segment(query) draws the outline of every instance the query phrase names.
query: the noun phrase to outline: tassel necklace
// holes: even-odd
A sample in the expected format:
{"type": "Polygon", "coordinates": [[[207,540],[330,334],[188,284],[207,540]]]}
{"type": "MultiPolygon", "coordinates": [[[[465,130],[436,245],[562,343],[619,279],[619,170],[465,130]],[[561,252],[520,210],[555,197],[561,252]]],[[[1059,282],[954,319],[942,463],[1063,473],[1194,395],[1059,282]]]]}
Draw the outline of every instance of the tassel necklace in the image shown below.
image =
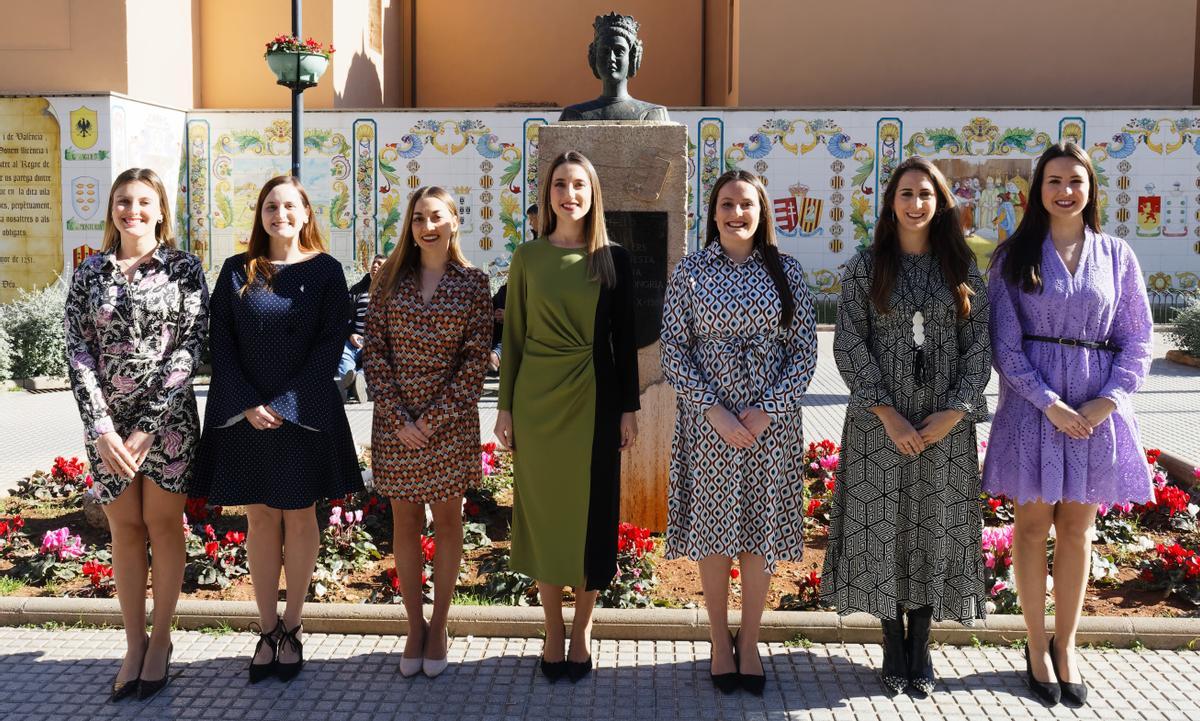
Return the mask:
{"type": "MultiPolygon", "coordinates": [[[[908,271],[904,266],[903,257],[901,266],[904,277],[904,284],[908,290],[906,294],[915,307],[911,320],[912,325],[911,336],[913,355],[913,364],[915,380],[918,385],[924,385],[930,381],[930,374],[927,367],[924,348],[925,340],[925,316],[923,311],[934,293],[930,280],[928,272],[924,273],[922,288],[924,292],[921,301],[917,302],[916,292],[908,271]]],[[[915,262],[919,263],[924,256],[917,256],[915,262]]]]}

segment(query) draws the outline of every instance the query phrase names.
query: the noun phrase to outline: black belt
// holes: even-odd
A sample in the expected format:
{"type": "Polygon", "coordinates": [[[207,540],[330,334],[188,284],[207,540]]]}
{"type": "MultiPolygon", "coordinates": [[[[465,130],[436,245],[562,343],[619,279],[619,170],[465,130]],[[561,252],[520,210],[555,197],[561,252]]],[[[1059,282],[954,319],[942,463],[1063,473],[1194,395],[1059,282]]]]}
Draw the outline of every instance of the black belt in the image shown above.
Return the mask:
{"type": "Polygon", "coordinates": [[[1101,341],[1091,341],[1066,338],[1044,336],[1028,334],[1023,334],[1023,340],[1038,341],[1076,347],[1082,347],[1097,350],[1102,350],[1119,353],[1122,349],[1109,340],[1101,341]]]}

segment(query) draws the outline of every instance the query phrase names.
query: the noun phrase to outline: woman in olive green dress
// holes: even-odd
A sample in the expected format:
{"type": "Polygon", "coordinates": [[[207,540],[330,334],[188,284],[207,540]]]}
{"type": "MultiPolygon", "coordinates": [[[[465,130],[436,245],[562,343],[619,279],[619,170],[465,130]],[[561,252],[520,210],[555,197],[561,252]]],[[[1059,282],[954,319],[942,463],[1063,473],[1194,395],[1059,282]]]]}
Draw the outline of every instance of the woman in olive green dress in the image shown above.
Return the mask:
{"type": "Polygon", "coordinates": [[[500,396],[496,434],[502,445],[514,451],[514,491],[511,568],[537,579],[546,621],[546,642],[541,662],[542,672],[552,681],[565,676],[576,682],[590,671],[591,614],[599,591],[611,583],[616,570],[620,453],[635,442],[639,390],[628,252],[607,240],[600,187],[592,164],[578,152],[567,152],[554,159],[541,193],[539,237],[518,247],[511,260],[502,344],[500,396]],[[575,612],[568,652],[561,603],[564,585],[575,589],[575,612]]]}

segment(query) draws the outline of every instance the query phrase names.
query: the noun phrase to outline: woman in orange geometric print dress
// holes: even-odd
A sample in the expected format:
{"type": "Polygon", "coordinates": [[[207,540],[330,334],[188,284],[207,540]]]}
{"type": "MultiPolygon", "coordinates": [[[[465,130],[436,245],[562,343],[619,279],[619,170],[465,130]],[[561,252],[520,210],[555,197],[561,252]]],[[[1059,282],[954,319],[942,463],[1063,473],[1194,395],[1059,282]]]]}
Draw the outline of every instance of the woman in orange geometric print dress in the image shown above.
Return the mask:
{"type": "Polygon", "coordinates": [[[400,241],[374,279],[366,325],[364,362],[367,381],[374,394],[372,461],[375,489],[392,499],[396,570],[410,628],[400,666],[401,675],[439,675],[446,665],[448,643],[446,620],[462,556],[462,505],[464,490],[481,480],[480,437],[478,409],[492,333],[492,311],[487,274],[470,266],[458,244],[459,213],[453,198],[439,187],[417,189],[408,204],[400,241]],[[424,526],[426,502],[431,505],[437,541],[434,568],[434,581],[448,585],[435,591],[433,613],[428,623],[423,620],[420,536],[424,526]]]}

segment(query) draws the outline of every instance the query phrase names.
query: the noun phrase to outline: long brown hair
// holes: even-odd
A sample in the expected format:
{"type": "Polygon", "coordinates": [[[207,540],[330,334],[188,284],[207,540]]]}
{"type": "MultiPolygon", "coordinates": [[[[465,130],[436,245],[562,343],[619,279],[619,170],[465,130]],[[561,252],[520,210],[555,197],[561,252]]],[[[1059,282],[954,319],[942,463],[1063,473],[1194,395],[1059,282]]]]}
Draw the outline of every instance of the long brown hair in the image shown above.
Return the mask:
{"type": "Polygon", "coordinates": [[[966,242],[958,214],[957,205],[944,175],[933,163],[923,157],[913,156],[901,162],[892,173],[884,193],[881,212],[875,226],[873,242],[871,246],[872,262],[871,299],[878,313],[888,313],[891,308],[891,297],[900,269],[900,250],[898,224],[894,205],[901,178],[908,172],[922,172],[929,178],[935,190],[936,208],[929,229],[930,249],[939,261],[945,283],[954,296],[958,316],[965,319],[970,313],[972,291],[968,283],[973,254],[966,242]]]}
{"type": "Polygon", "coordinates": [[[601,190],[598,176],[592,163],[582,154],[576,151],[566,151],[555,158],[545,175],[545,181],[539,190],[539,237],[547,237],[556,229],[557,219],[550,197],[554,174],[559,167],[568,163],[579,165],[584,171],[588,178],[592,194],[591,206],[584,220],[583,236],[590,278],[610,288],[616,285],[616,272],[609,248],[611,244],[606,228],[601,190]]]}
{"type": "MultiPolygon", "coordinates": [[[[420,251],[411,228],[416,204],[425,197],[433,197],[443,202],[455,219],[461,223],[458,207],[452,196],[443,188],[436,186],[424,186],[417,189],[409,199],[405,213],[399,241],[373,279],[370,293],[373,298],[378,293],[388,296],[394,295],[405,278],[416,277],[420,267],[420,251]]],[[[459,231],[457,227],[450,239],[448,251],[448,261],[461,267],[470,267],[469,263],[461,250],[459,240],[459,231]]]]}
{"type": "Polygon", "coordinates": [[[1065,157],[1076,161],[1085,168],[1089,185],[1088,201],[1082,212],[1083,222],[1094,232],[1100,232],[1098,193],[1098,186],[1094,167],[1088,154],[1074,142],[1065,142],[1052,145],[1039,157],[1031,181],[1031,186],[1023,218],[1013,234],[998,246],[992,257],[1000,261],[1003,277],[1009,284],[1018,286],[1025,292],[1042,292],[1041,262],[1043,245],[1049,229],[1049,214],[1044,205],[1041,197],[1046,165],[1052,160],[1065,157]]]}
{"type": "Polygon", "coordinates": [[[116,251],[120,242],[120,233],[112,219],[113,207],[118,190],[124,185],[133,182],[142,182],[151,187],[158,197],[161,220],[155,227],[155,236],[159,243],[174,249],[176,244],[172,228],[169,205],[164,185],[156,172],[148,168],[129,168],[118,175],[110,188],[107,211],[104,220],[104,227],[101,245],[101,253],[111,253],[116,251]]]}
{"type": "Polygon", "coordinates": [[[706,233],[706,247],[719,242],[719,229],[715,215],[718,196],[722,188],[728,183],[740,181],[750,184],[756,191],[759,207],[759,220],[752,239],[754,248],[758,250],[768,271],[781,302],[781,327],[789,328],[795,316],[795,301],[780,257],[774,225],[770,214],[772,206],[765,187],[757,176],[746,170],[729,170],[718,178],[711,191],[708,206],[706,233]]]}
{"type": "Polygon", "coordinates": [[[308,252],[325,251],[326,247],[316,223],[315,214],[306,191],[300,181],[290,175],[281,175],[268,180],[261,190],[255,205],[255,215],[253,227],[249,238],[246,256],[246,280],[239,293],[243,293],[254,285],[256,279],[261,277],[264,285],[270,287],[276,270],[269,259],[270,247],[270,237],[266,230],[262,220],[262,207],[266,198],[273,189],[281,185],[290,185],[296,189],[308,214],[308,220],[300,230],[298,244],[301,250],[308,252]]]}

